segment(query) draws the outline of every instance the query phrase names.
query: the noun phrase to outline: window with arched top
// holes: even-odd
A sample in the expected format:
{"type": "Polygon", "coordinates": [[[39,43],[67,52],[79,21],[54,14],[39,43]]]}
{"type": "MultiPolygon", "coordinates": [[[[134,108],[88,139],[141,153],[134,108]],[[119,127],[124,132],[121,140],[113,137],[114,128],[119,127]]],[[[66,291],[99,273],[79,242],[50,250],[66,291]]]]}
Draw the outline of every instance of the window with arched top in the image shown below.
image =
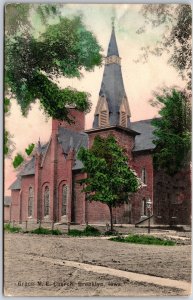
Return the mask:
{"type": "Polygon", "coordinates": [[[125,127],[127,127],[127,110],[126,106],[125,101],[123,101],[120,107],[120,112],[119,110],[120,115],[120,119],[119,122],[120,126],[125,127]]]}
{"type": "Polygon", "coordinates": [[[121,111],[120,116],[120,124],[122,127],[126,127],[127,125],[127,116],[125,111],[121,111]]]}
{"type": "Polygon", "coordinates": [[[62,188],[62,216],[66,215],[67,211],[67,191],[68,193],[67,185],[63,185],[62,188]]]}
{"type": "Polygon", "coordinates": [[[141,175],[141,179],[144,184],[147,184],[147,178],[146,169],[144,168],[142,168],[141,175]]]}
{"type": "Polygon", "coordinates": [[[33,207],[34,197],[33,188],[31,187],[29,187],[28,203],[28,217],[32,217],[33,207]]]}
{"type": "Polygon", "coordinates": [[[44,216],[48,216],[49,214],[50,197],[49,188],[50,187],[46,186],[44,192],[44,216]]]}
{"type": "Polygon", "coordinates": [[[100,117],[99,115],[100,121],[100,127],[104,127],[108,125],[108,114],[107,110],[104,110],[100,112],[100,117]]]}
{"type": "Polygon", "coordinates": [[[108,106],[106,100],[107,99],[103,96],[102,95],[101,100],[99,111],[99,125],[100,127],[104,127],[108,125],[109,121],[109,115],[108,106]]]}

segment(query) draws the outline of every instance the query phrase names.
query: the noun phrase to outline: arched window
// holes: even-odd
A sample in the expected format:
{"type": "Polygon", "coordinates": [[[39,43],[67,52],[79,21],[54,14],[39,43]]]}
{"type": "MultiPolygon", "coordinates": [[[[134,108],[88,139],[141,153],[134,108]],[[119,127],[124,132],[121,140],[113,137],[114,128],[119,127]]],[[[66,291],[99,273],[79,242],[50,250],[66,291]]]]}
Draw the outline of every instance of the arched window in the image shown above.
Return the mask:
{"type": "Polygon", "coordinates": [[[146,169],[144,168],[142,168],[141,175],[141,179],[144,184],[148,183],[147,182],[147,178],[146,169]]]}
{"type": "Polygon", "coordinates": [[[120,126],[125,127],[127,127],[127,111],[126,102],[125,104],[126,100],[123,100],[122,105],[121,103],[119,114],[120,112],[120,118],[119,123],[120,121],[120,126]]]}
{"type": "Polygon", "coordinates": [[[62,216],[65,215],[66,215],[67,209],[67,194],[68,190],[67,189],[67,185],[63,185],[62,188],[62,216]]]}
{"type": "Polygon", "coordinates": [[[44,196],[44,216],[50,215],[49,214],[49,202],[50,202],[49,200],[50,196],[49,191],[49,187],[47,186],[45,187],[44,196]]]}
{"type": "Polygon", "coordinates": [[[100,127],[104,127],[108,125],[108,114],[107,110],[102,110],[100,113],[100,127]]]}
{"type": "Polygon", "coordinates": [[[29,187],[29,191],[28,202],[28,217],[32,217],[33,206],[34,198],[33,188],[31,187],[29,187]]]}
{"type": "Polygon", "coordinates": [[[105,96],[101,96],[100,100],[99,113],[99,126],[102,127],[108,126],[109,120],[109,113],[108,106],[105,96]]]}
{"type": "Polygon", "coordinates": [[[121,111],[120,116],[120,124],[122,127],[126,127],[127,125],[127,116],[125,111],[121,111]]]}

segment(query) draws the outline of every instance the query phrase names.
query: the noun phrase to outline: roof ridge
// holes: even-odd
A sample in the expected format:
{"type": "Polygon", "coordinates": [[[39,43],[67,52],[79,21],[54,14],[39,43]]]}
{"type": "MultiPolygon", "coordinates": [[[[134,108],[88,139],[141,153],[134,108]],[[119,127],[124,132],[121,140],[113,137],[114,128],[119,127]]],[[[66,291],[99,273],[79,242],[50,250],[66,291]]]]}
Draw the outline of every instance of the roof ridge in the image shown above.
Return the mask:
{"type": "Polygon", "coordinates": [[[133,123],[142,122],[149,121],[161,118],[159,117],[155,117],[153,118],[146,119],[135,121],[131,121],[131,126],[133,123]]]}

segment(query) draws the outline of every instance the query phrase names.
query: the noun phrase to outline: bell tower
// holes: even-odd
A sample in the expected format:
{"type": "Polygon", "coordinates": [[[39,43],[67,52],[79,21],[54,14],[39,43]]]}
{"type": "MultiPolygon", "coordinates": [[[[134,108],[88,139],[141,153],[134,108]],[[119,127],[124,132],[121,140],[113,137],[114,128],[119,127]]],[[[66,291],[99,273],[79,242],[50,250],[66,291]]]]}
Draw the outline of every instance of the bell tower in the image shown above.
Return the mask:
{"type": "Polygon", "coordinates": [[[125,92],[123,80],[122,76],[121,63],[121,58],[119,57],[119,53],[117,45],[115,33],[114,23],[113,21],[111,35],[108,47],[107,55],[105,59],[105,64],[102,82],[101,85],[98,102],[96,108],[94,117],[93,128],[102,128],[112,126],[119,126],[129,128],[130,126],[130,119],[131,115],[128,101],[127,96],[125,92]]]}

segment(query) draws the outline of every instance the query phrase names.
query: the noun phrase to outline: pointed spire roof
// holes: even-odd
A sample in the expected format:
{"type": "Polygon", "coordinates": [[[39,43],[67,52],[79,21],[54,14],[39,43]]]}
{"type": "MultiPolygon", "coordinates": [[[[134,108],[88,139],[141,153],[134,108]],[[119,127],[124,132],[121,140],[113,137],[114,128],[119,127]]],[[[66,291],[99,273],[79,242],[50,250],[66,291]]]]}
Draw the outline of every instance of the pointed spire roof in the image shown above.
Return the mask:
{"type": "Polygon", "coordinates": [[[99,94],[99,100],[95,114],[93,125],[93,128],[99,128],[99,113],[98,109],[100,106],[101,97],[104,97],[107,103],[109,112],[109,125],[111,126],[120,125],[120,111],[122,103],[125,102],[127,114],[127,127],[131,126],[130,125],[130,111],[125,90],[122,76],[122,72],[120,63],[120,59],[117,45],[115,33],[114,25],[113,23],[112,30],[110,40],[108,48],[103,77],[99,94]]]}
{"type": "Polygon", "coordinates": [[[115,55],[119,57],[119,54],[117,45],[115,33],[114,26],[113,24],[111,36],[108,48],[107,57],[115,55]]]}

